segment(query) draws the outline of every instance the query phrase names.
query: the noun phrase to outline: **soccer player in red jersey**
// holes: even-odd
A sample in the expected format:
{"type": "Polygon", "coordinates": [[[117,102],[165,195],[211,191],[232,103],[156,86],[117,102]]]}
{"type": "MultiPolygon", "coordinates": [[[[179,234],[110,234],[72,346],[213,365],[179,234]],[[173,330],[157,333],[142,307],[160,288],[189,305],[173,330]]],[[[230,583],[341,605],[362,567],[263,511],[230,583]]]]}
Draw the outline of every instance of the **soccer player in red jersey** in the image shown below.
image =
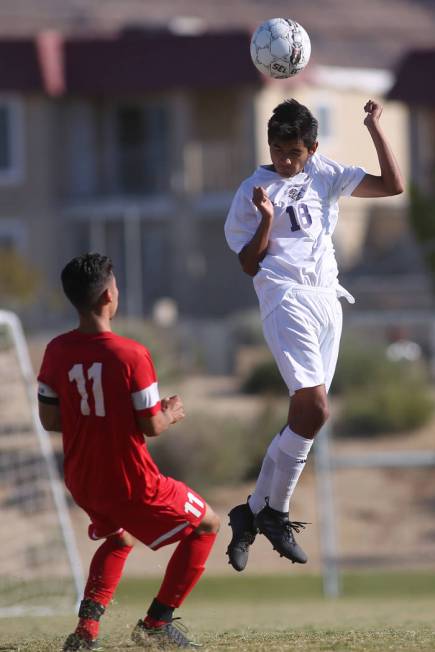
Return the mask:
{"type": "Polygon", "coordinates": [[[64,651],[96,648],[100,619],[120,580],[125,562],[137,539],[153,550],[175,542],[179,542],[168,564],[162,584],[145,617],[137,623],[131,637],[137,644],[146,646],[156,639],[160,645],[190,646],[191,641],[173,622],[173,610],[180,606],[201,576],[219,528],[219,518],[201,496],[181,482],[161,474],[149,453],[144,436],[155,437],[185,417],[183,404],[178,396],[160,399],[156,374],[149,351],[143,345],[111,332],[111,321],[118,307],[118,291],[111,261],[107,256],[91,253],[73,259],[63,269],[61,277],[64,292],[78,312],[79,324],[77,329],[58,336],[48,344],[38,378],[39,415],[45,430],[61,432],[63,437],[65,482],[75,501],[90,516],[89,537],[104,540],[93,557],[80,609],[77,629],[65,640],[64,651]]]}

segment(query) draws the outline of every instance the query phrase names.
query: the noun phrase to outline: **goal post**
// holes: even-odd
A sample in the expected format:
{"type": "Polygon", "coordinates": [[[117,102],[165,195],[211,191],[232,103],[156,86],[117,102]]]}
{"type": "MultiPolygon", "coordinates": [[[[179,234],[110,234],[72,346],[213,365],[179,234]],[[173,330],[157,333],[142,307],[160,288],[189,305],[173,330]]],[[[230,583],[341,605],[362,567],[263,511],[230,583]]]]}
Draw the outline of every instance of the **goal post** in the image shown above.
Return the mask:
{"type": "Polygon", "coordinates": [[[327,423],[316,437],[314,448],[314,456],[321,538],[320,543],[324,596],[336,598],[342,593],[341,578],[341,561],[339,547],[337,540],[338,522],[333,483],[334,472],[345,469],[365,469],[369,470],[380,469],[418,469],[435,467],[435,450],[413,450],[367,451],[356,454],[331,453],[331,429],[327,423]]]}
{"type": "Polygon", "coordinates": [[[41,426],[38,413],[35,378],[24,333],[18,316],[12,312],[0,310],[0,423],[0,517],[2,524],[2,554],[0,558],[0,616],[43,614],[72,610],[83,595],[83,577],[80,559],[71,522],[63,483],[60,476],[50,436],[41,426]]]}

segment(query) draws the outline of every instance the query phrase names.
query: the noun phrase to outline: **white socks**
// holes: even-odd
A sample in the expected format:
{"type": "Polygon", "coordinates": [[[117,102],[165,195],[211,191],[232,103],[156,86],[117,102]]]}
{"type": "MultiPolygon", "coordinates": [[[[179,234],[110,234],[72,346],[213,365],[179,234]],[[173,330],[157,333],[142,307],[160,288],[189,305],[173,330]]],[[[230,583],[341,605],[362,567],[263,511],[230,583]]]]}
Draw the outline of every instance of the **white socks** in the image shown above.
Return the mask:
{"type": "Polygon", "coordinates": [[[253,514],[257,514],[266,504],[266,497],[269,496],[278,454],[280,436],[279,432],[271,442],[266,452],[259,475],[257,479],[255,490],[248,500],[249,506],[253,514]]]}
{"type": "Polygon", "coordinates": [[[304,438],[290,430],[288,425],[283,431],[275,436],[268,448],[256,483],[255,491],[249,498],[248,503],[253,514],[257,514],[266,504],[266,498],[269,498],[269,506],[278,511],[288,513],[289,509],[290,499],[305,465],[306,459],[313,443],[313,439],[304,438]]]}
{"type": "Polygon", "coordinates": [[[300,476],[305,466],[307,456],[313,443],[313,439],[305,438],[295,433],[287,426],[280,436],[275,467],[269,493],[269,504],[271,508],[281,512],[288,513],[289,511],[290,500],[300,476]]]}

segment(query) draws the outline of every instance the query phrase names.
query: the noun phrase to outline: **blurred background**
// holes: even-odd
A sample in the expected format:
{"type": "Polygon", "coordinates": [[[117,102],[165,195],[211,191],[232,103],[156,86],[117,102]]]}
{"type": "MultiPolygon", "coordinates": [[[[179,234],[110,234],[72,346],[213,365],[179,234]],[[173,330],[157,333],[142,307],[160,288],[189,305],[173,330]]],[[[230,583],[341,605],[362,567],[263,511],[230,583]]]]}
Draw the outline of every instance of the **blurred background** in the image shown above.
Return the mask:
{"type": "MultiPolygon", "coordinates": [[[[432,569],[435,561],[435,484],[433,468],[402,464],[417,451],[429,462],[434,451],[435,313],[435,0],[325,0],[321,3],[250,0],[117,0],[2,0],[0,7],[0,307],[17,313],[24,325],[34,367],[37,371],[46,342],[57,332],[74,326],[74,316],[59,290],[59,271],[71,257],[93,249],[112,256],[122,298],[114,329],[147,344],[155,358],[162,393],[178,391],[185,400],[188,418],[151,447],[161,469],[193,484],[222,514],[249,494],[267,444],[285,420],[288,398],[263,339],[253,285],[224,241],[223,224],[235,189],[257,165],[268,162],[266,122],[276,104],[291,96],[308,105],[319,120],[320,152],[331,158],[378,172],[376,153],[363,125],[365,101],[372,97],[384,102],[383,125],[407,182],[404,195],[377,200],[343,199],[335,242],[342,283],[356,298],[355,306],[344,305],[345,325],[341,357],[332,392],[331,458],[346,455],[350,465],[331,470],[337,559],[341,568],[432,569]],[[289,15],[303,25],[312,39],[312,58],[305,71],[293,79],[276,81],[260,76],[249,58],[250,35],[267,18],[289,15]],[[385,451],[404,452],[400,466],[383,467],[376,455],[385,451]],[[373,452],[373,464],[357,470],[351,468],[362,453],[373,452]]],[[[296,493],[293,517],[314,523],[300,539],[310,556],[312,573],[322,569],[322,498],[327,490],[316,482],[314,461],[310,461],[296,493]]],[[[0,358],[2,424],[0,436],[5,454],[24,428],[29,411],[19,394],[15,360],[5,341],[0,358]]],[[[261,541],[253,554],[256,572],[282,572],[287,566],[261,541]]],[[[159,574],[167,551],[159,556],[137,553],[126,572],[159,574]]],[[[229,531],[225,525],[210,563],[211,573],[230,572],[224,557],[229,531]]],[[[85,516],[70,506],[85,565],[95,545],[84,540],[85,516]]],[[[52,438],[60,462],[59,440],[52,438]]]]}

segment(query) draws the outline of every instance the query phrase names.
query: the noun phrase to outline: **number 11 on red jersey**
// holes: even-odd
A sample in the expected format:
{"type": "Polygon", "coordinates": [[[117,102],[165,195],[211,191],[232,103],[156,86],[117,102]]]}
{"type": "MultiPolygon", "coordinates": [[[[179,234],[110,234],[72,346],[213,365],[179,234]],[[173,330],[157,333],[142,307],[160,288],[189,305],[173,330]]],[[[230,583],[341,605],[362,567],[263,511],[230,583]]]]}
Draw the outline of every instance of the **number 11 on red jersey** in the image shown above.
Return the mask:
{"type": "MultiPolygon", "coordinates": [[[[92,390],[94,401],[96,416],[104,417],[106,413],[105,414],[104,398],[102,384],[102,363],[96,362],[91,365],[87,371],[87,378],[92,381],[92,390]]],[[[81,400],[80,406],[81,412],[84,416],[89,416],[91,413],[88,394],[86,388],[86,383],[83,364],[75,364],[70,370],[68,374],[69,380],[76,383],[77,389],[79,393],[81,400]]]]}

